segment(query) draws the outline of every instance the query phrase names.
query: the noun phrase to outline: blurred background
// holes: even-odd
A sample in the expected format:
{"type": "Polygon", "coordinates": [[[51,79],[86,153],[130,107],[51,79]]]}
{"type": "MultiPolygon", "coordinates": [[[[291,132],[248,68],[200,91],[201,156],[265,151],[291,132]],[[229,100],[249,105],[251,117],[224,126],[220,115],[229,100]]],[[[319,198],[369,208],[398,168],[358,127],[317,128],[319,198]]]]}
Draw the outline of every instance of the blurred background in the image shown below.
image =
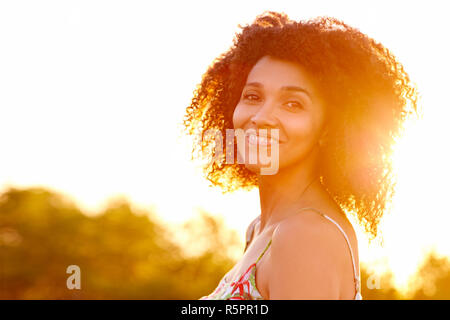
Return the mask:
{"type": "Polygon", "coordinates": [[[444,1],[339,1],[260,1],[256,2],[226,1],[153,2],[145,1],[18,1],[0,2],[0,299],[197,299],[209,293],[243,253],[245,228],[259,213],[258,190],[225,195],[208,185],[198,164],[190,160],[191,139],[182,135],[181,127],[182,118],[196,86],[210,63],[230,46],[239,24],[249,23],[264,10],[283,11],[296,20],[328,15],[341,19],[383,44],[397,56],[419,89],[424,112],[421,119],[407,123],[404,137],[397,142],[393,160],[398,177],[397,192],[391,211],[382,221],[380,239],[369,243],[361,229],[354,223],[359,239],[363,299],[450,299],[450,209],[446,202],[450,154],[448,149],[450,105],[447,95],[450,49],[444,1]],[[81,288],[69,290],[67,268],[72,265],[79,266],[81,288]]]}

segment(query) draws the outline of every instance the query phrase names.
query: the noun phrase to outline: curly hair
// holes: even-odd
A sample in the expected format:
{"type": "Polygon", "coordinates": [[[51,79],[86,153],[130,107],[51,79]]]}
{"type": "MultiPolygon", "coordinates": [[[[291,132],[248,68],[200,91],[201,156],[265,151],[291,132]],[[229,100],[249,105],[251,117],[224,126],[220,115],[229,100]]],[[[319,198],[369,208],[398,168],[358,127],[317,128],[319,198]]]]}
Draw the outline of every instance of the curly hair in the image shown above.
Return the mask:
{"type": "MultiPolygon", "coordinates": [[[[232,46],[213,61],[197,86],[183,120],[183,127],[188,134],[202,136],[209,129],[219,130],[226,138],[226,130],[233,128],[232,117],[249,73],[258,60],[266,55],[301,65],[312,78],[325,103],[329,115],[326,120],[328,129],[319,153],[320,182],[338,205],[344,210],[352,212],[369,236],[376,237],[380,220],[394,194],[396,182],[390,157],[392,153],[394,141],[401,135],[408,117],[418,113],[418,91],[401,64],[387,48],[356,29],[335,18],[329,17],[319,17],[299,22],[289,19],[286,14],[269,11],[265,11],[251,24],[239,27],[241,31],[235,34],[232,46]]],[[[222,161],[210,161],[203,167],[206,178],[215,186],[219,186],[224,193],[244,188],[248,190],[258,185],[258,176],[240,163],[226,163],[222,161]]],[[[210,160],[215,157],[214,146],[216,142],[202,139],[200,143],[194,143],[192,151],[193,157],[205,157],[210,160]]],[[[237,149],[234,141],[234,155],[237,149]]]]}

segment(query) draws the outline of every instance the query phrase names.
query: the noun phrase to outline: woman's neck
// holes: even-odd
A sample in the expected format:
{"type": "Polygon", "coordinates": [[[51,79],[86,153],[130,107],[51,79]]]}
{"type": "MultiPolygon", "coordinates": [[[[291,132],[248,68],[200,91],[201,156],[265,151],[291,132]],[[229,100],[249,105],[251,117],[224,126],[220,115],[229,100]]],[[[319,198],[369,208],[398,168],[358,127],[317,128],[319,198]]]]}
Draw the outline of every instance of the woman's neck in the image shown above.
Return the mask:
{"type": "Polygon", "coordinates": [[[259,186],[261,213],[260,227],[259,230],[260,232],[265,229],[269,229],[294,211],[304,207],[312,206],[315,201],[320,190],[321,186],[317,172],[311,166],[295,164],[297,165],[280,170],[276,175],[260,175],[258,180],[259,186]]]}

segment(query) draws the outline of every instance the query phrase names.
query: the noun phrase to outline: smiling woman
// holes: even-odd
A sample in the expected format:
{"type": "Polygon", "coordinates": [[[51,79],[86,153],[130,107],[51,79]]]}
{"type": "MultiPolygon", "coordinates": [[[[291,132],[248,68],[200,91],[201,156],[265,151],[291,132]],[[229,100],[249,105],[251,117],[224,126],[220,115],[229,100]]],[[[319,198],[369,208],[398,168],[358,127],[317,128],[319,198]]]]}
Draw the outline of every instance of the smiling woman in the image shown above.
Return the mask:
{"type": "MultiPolygon", "coordinates": [[[[268,148],[275,144],[279,146],[278,161],[279,168],[275,174],[262,174],[262,163],[249,161],[248,150],[234,141],[234,155],[244,157],[244,162],[209,162],[204,169],[208,180],[225,191],[258,187],[260,196],[261,213],[248,228],[249,240],[243,257],[222,279],[215,291],[201,299],[361,299],[357,237],[345,213],[353,213],[371,237],[377,236],[377,227],[394,193],[393,171],[390,157],[395,137],[400,134],[404,121],[417,111],[417,93],[403,67],[387,49],[359,31],[334,18],[324,17],[298,22],[290,20],[285,14],[266,12],[236,35],[233,46],[213,63],[204,75],[185,116],[184,123],[189,134],[201,134],[211,129],[219,130],[224,138],[230,129],[252,132],[247,141],[259,148],[268,148]]],[[[202,140],[192,151],[202,153],[217,141],[202,140]]],[[[209,152],[206,157],[215,158],[214,152],[209,152]]]]}

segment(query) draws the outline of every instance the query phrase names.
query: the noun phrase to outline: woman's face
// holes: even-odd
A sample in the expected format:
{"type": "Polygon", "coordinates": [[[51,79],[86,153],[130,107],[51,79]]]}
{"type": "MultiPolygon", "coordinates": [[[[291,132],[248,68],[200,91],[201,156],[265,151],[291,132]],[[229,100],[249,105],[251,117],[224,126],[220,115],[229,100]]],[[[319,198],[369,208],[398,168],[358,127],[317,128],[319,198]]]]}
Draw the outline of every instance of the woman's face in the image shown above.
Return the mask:
{"type": "MultiPolygon", "coordinates": [[[[233,115],[234,130],[243,129],[246,133],[250,129],[254,129],[263,136],[274,137],[273,132],[278,131],[278,166],[279,170],[300,162],[308,156],[315,148],[322,132],[325,116],[325,108],[309,76],[300,65],[267,56],[263,56],[255,65],[250,72],[233,115]],[[259,129],[267,129],[267,135],[259,129]]],[[[249,149],[248,144],[261,148],[267,148],[266,152],[271,153],[267,150],[276,150],[275,141],[270,144],[270,140],[258,139],[254,136],[246,137],[245,143],[246,149],[238,144],[238,149],[245,162],[246,168],[259,173],[259,168],[264,166],[261,161],[253,162],[248,162],[249,149]]]]}

